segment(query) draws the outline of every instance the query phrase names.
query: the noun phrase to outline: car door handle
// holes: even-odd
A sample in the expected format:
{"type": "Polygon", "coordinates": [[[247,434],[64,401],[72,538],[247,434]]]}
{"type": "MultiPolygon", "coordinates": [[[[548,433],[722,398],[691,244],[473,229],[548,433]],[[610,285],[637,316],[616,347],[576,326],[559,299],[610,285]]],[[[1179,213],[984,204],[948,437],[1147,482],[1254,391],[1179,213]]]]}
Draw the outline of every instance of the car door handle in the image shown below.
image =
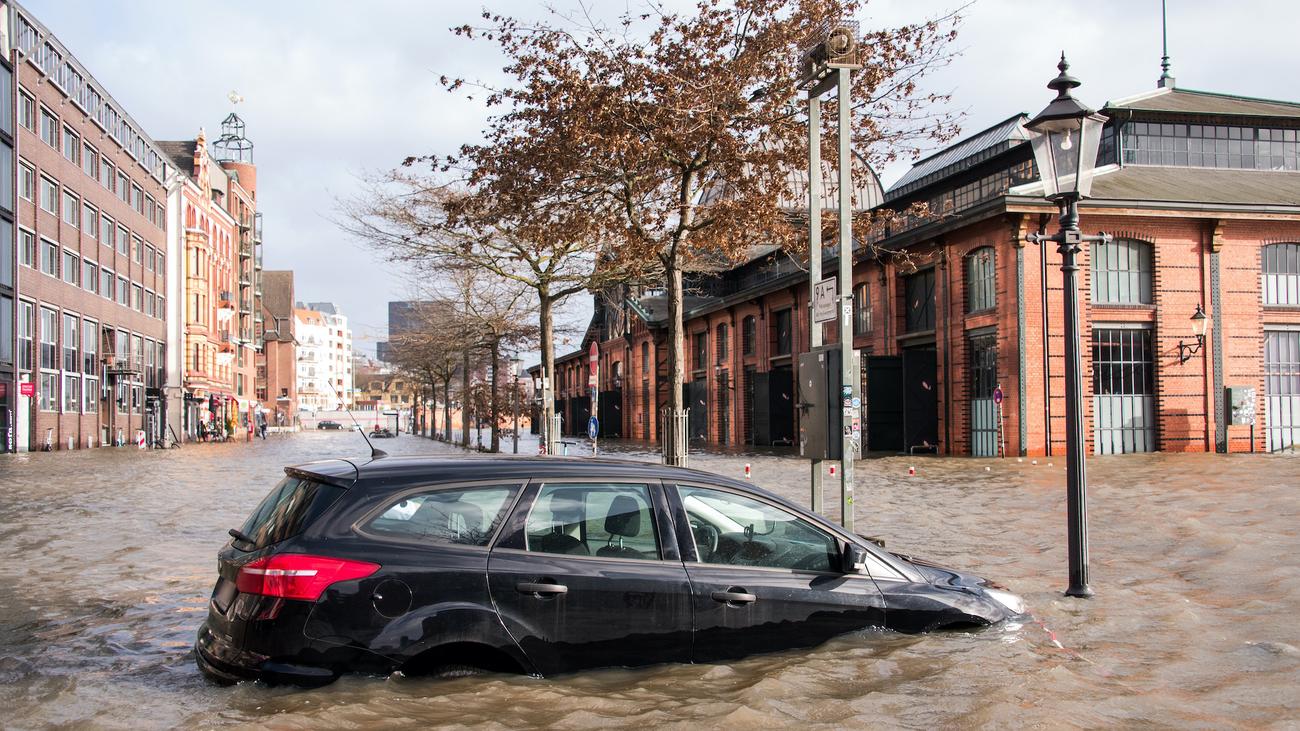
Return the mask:
{"type": "Polygon", "coordinates": [[[730,605],[750,604],[756,601],[756,596],[738,589],[732,586],[731,590],[725,591],[718,591],[712,592],[711,597],[716,601],[730,605]]]}
{"type": "Polygon", "coordinates": [[[567,586],[558,584],[550,583],[521,582],[516,585],[517,590],[521,593],[542,596],[564,595],[568,592],[567,586]]]}

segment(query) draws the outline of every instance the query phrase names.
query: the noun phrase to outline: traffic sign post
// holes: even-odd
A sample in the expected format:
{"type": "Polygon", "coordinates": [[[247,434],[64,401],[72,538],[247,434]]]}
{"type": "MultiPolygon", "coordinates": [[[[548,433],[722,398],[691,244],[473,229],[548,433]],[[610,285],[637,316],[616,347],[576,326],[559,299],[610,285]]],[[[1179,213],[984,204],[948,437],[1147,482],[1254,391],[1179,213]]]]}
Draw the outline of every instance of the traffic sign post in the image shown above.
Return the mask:
{"type": "Polygon", "coordinates": [[[1002,404],[1004,397],[1003,391],[999,383],[993,391],[993,398],[996,409],[996,416],[998,423],[999,445],[999,457],[1006,457],[1005,446],[1005,432],[1003,420],[1002,404]]]}

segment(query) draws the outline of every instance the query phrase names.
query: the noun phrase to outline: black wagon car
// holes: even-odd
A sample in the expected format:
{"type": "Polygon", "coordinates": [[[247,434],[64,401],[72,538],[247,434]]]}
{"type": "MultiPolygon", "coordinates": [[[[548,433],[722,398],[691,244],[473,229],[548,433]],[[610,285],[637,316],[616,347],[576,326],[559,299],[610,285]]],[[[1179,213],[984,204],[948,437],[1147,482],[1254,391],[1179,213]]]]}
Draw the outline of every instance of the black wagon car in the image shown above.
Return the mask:
{"type": "Polygon", "coordinates": [[[341,430],[343,427],[341,423],[331,420],[323,420],[317,423],[317,430],[341,430]]]}
{"type": "Polygon", "coordinates": [[[822,643],[837,635],[874,626],[909,632],[988,625],[1023,612],[1019,598],[975,577],[895,555],[752,484],[692,470],[609,460],[546,458],[448,459],[386,457],[323,461],[292,467],[219,553],[219,575],[196,644],[197,664],[209,677],[226,682],[245,679],[312,684],[329,682],[343,672],[459,674],[479,670],[549,675],[596,667],[711,661],[822,643]]]}

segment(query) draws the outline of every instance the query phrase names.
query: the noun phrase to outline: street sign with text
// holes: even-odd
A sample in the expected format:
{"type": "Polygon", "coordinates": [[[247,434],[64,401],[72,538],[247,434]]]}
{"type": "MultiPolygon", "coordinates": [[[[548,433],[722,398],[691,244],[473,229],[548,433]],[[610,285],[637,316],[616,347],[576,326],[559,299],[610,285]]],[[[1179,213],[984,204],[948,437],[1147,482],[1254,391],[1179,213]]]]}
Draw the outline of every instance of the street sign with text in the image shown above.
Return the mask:
{"type": "Polygon", "coordinates": [[[818,323],[833,321],[836,317],[836,278],[826,278],[814,285],[813,310],[813,320],[818,323]]]}

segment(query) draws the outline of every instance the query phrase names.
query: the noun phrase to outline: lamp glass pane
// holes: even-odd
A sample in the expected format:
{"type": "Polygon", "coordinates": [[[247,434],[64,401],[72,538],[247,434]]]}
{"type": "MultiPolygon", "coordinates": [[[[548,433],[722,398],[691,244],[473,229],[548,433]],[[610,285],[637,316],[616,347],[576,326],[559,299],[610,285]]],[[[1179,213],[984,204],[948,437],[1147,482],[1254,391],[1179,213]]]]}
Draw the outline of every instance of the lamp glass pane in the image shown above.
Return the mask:
{"type": "Polygon", "coordinates": [[[1078,166],[1077,175],[1077,190],[1080,196],[1087,197],[1090,193],[1093,176],[1095,171],[1098,151],[1105,118],[1100,115],[1091,115],[1083,119],[1082,128],[1079,134],[1079,156],[1076,162],[1078,166]]]}
{"type": "Polygon", "coordinates": [[[1049,198],[1058,194],[1055,158],[1051,151],[1051,142],[1050,137],[1047,133],[1035,130],[1029,130],[1032,148],[1039,175],[1044,187],[1044,195],[1049,198]]]}

